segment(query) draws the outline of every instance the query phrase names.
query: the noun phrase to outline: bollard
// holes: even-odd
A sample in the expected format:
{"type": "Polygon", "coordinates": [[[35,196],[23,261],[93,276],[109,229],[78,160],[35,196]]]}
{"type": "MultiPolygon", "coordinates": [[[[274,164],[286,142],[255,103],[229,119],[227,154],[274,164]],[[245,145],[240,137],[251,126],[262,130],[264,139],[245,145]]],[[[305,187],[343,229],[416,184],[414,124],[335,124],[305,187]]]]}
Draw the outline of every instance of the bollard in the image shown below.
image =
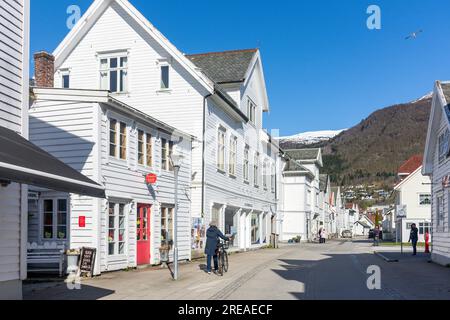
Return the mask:
{"type": "Polygon", "coordinates": [[[426,232],[425,237],[425,253],[430,253],[429,243],[430,237],[429,232],[426,232]]]}

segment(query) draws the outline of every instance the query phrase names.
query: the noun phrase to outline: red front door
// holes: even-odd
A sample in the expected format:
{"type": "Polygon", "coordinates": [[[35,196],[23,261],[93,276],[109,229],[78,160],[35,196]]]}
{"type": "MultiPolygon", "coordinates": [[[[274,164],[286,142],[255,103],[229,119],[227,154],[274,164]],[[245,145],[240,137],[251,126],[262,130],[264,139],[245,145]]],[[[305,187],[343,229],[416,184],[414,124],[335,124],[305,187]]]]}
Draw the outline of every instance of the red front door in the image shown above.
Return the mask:
{"type": "Polygon", "coordinates": [[[137,221],[137,265],[146,265],[150,264],[150,225],[151,205],[138,204],[137,221]]]}

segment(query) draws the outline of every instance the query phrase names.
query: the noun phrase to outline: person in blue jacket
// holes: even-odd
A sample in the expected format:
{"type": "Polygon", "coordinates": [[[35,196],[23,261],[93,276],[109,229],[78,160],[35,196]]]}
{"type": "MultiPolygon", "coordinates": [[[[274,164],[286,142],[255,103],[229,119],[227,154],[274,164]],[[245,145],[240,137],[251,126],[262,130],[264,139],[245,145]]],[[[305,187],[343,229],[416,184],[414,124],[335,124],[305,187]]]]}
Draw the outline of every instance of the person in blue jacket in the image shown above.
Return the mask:
{"type": "Polygon", "coordinates": [[[227,241],[231,240],[228,237],[224,236],[222,232],[217,228],[217,223],[214,221],[212,221],[206,235],[207,237],[205,249],[205,253],[207,256],[207,273],[210,274],[212,270],[211,265],[211,260],[213,257],[214,263],[214,268],[216,274],[218,270],[218,261],[217,250],[219,242],[219,238],[227,241]]]}

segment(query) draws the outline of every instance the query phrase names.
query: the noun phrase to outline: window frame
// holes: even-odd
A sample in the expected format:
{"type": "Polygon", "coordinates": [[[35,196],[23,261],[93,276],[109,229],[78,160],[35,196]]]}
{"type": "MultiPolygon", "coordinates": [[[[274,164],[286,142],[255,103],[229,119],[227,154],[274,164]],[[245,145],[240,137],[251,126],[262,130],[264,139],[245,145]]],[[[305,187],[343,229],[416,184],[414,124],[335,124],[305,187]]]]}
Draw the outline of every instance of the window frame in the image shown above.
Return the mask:
{"type": "Polygon", "coordinates": [[[165,138],[161,138],[161,169],[167,172],[173,172],[174,170],[171,159],[171,155],[173,154],[174,144],[174,142],[169,139],[165,138]]]}
{"type": "Polygon", "coordinates": [[[66,89],[70,89],[70,70],[66,69],[62,69],[64,70],[60,70],[61,82],[61,88],[66,89]],[[65,86],[65,77],[68,77],[68,86],[65,86]]]}
{"type": "Polygon", "coordinates": [[[227,132],[225,128],[221,126],[218,128],[217,135],[217,154],[216,161],[217,169],[221,172],[225,173],[226,167],[226,140],[227,132]]]}
{"type": "Polygon", "coordinates": [[[107,214],[107,256],[110,257],[124,256],[128,254],[128,216],[128,211],[129,205],[123,202],[112,200],[108,201],[107,214]],[[111,242],[111,229],[114,233],[114,237],[111,242]],[[113,205],[113,210],[114,214],[111,216],[111,205],[113,205]],[[121,229],[120,218],[124,219],[123,220],[123,225],[121,229]],[[120,251],[120,244],[123,244],[123,252],[120,251]],[[111,228],[111,217],[113,217],[113,228],[111,228]],[[111,244],[113,244],[113,252],[111,255],[111,244]],[[121,241],[120,234],[122,229],[123,232],[121,241]]]}
{"type": "Polygon", "coordinates": [[[440,134],[438,138],[438,158],[439,164],[442,164],[448,157],[450,149],[450,132],[448,129],[444,129],[446,130],[440,134]]]}
{"type": "Polygon", "coordinates": [[[174,226],[174,208],[176,208],[172,205],[163,204],[165,205],[161,205],[160,210],[160,236],[161,244],[162,246],[164,241],[165,241],[167,245],[169,242],[174,240],[174,231],[175,233],[174,226]],[[171,236],[167,239],[163,240],[163,230],[166,234],[171,236]],[[163,222],[163,217],[165,221],[163,222]],[[171,227],[170,229],[170,225],[171,223],[171,227]]]}
{"type": "Polygon", "coordinates": [[[70,202],[69,198],[65,197],[43,197],[39,205],[40,219],[40,224],[39,233],[41,241],[66,241],[69,239],[70,227],[70,202]],[[52,225],[45,224],[45,201],[52,201],[52,225]],[[65,201],[66,209],[65,213],[66,217],[66,223],[64,224],[59,223],[59,201],[65,201]],[[64,238],[58,238],[58,230],[60,226],[65,227],[66,232],[64,238]],[[45,228],[50,226],[52,227],[52,238],[45,238],[45,228]]]}
{"type": "Polygon", "coordinates": [[[108,116],[108,130],[109,134],[108,138],[109,154],[109,158],[112,158],[116,160],[123,161],[127,162],[129,158],[130,144],[130,127],[128,123],[124,120],[120,120],[116,117],[112,116],[108,116]],[[114,131],[115,143],[111,143],[111,138],[114,131]],[[112,130],[111,125],[114,121],[115,125],[115,130],[112,130]],[[112,148],[114,145],[114,155],[111,154],[112,148]],[[124,146],[122,143],[122,138],[124,138],[124,146]],[[125,129],[124,133],[122,133],[123,126],[125,129]]]}
{"type": "Polygon", "coordinates": [[[248,96],[247,103],[247,115],[251,124],[256,124],[256,110],[257,106],[255,102],[249,97],[248,96]]]}
{"type": "Polygon", "coordinates": [[[244,153],[243,176],[244,182],[249,183],[250,181],[250,149],[249,145],[245,145],[244,149],[244,153]]]}
{"type": "Polygon", "coordinates": [[[254,176],[253,178],[254,186],[258,188],[259,188],[260,178],[259,180],[260,164],[260,154],[259,152],[255,152],[254,155],[253,172],[254,176]]]}
{"type": "Polygon", "coordinates": [[[99,86],[100,90],[107,90],[114,94],[125,94],[129,92],[129,53],[125,51],[121,52],[118,52],[98,55],[99,71],[99,86]],[[111,76],[112,72],[116,72],[116,91],[111,91],[111,76]],[[117,59],[117,63],[116,67],[111,67],[111,60],[117,59]],[[106,74],[106,86],[104,85],[103,80],[104,74],[106,74]],[[122,59],[126,59],[125,66],[121,66],[122,62],[122,59]],[[104,67],[103,60],[106,60],[106,67],[104,67]],[[126,79],[122,83],[122,76],[126,79]]]}
{"type": "Polygon", "coordinates": [[[137,131],[137,135],[136,139],[137,143],[137,165],[143,167],[152,168],[153,166],[154,155],[153,154],[154,148],[154,144],[153,135],[148,131],[144,129],[138,128],[137,131]],[[142,132],[142,140],[139,138],[142,132]],[[142,164],[140,158],[142,154],[142,164]],[[140,149],[142,143],[142,151],[140,149]]]}
{"type": "Polygon", "coordinates": [[[231,176],[236,177],[237,173],[237,157],[238,139],[236,136],[232,135],[230,137],[229,156],[228,171],[231,176]]]}
{"type": "Polygon", "coordinates": [[[418,196],[418,201],[419,199],[418,204],[421,206],[431,206],[432,202],[432,194],[430,193],[419,193],[418,196]],[[420,203],[422,202],[421,198],[423,197],[421,196],[428,196],[429,202],[430,203],[420,203]]]}
{"type": "Polygon", "coordinates": [[[164,63],[160,65],[160,86],[159,90],[162,91],[169,91],[171,90],[170,81],[170,65],[166,63],[164,63]],[[167,83],[168,84],[164,83],[164,71],[162,70],[167,70],[167,75],[166,73],[167,79],[167,83]]]}

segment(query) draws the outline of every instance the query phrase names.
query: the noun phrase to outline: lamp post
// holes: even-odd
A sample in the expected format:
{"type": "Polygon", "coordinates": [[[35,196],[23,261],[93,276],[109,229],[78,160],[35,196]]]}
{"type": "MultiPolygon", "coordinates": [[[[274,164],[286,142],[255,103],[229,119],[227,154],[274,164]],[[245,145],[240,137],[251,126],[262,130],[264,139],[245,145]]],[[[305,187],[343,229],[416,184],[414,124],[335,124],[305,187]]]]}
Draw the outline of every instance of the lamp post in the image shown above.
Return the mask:
{"type": "Polygon", "coordinates": [[[178,280],[178,244],[177,240],[178,236],[178,230],[177,226],[178,214],[178,178],[181,165],[184,156],[177,154],[173,153],[170,158],[173,168],[174,172],[175,190],[175,194],[174,198],[175,203],[174,216],[174,271],[173,276],[174,280],[178,280]]]}

